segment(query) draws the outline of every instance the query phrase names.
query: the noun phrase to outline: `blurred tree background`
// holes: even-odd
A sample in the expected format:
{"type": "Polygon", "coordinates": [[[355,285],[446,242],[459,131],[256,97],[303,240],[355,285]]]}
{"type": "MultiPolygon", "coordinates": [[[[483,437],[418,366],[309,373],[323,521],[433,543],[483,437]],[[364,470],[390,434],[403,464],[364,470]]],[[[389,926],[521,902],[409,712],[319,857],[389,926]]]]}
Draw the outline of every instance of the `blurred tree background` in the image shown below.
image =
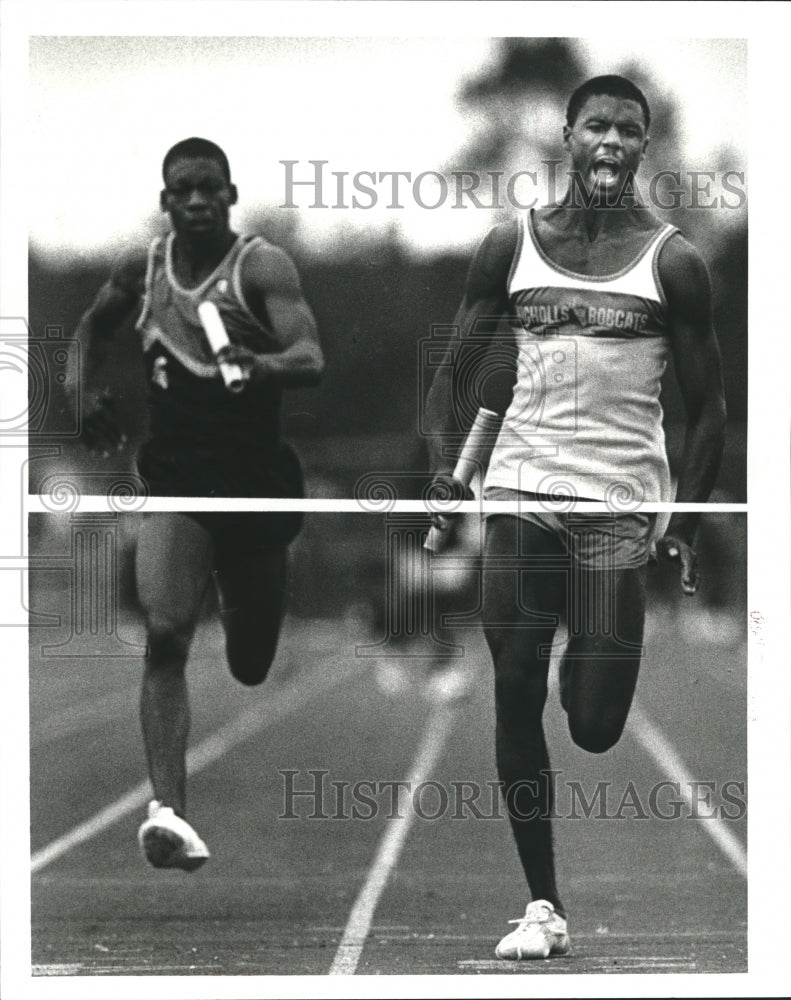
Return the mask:
{"type": "MultiPolygon", "coordinates": [[[[285,393],[284,434],[296,444],[306,468],[309,497],[353,497],[356,481],[372,472],[422,471],[425,463],[418,428],[421,346],[433,323],[450,323],[460,300],[471,247],[442,244],[431,255],[412,246],[395,223],[361,237],[339,226],[332,240],[318,247],[297,212],[269,208],[246,220],[245,230],[260,232],[285,248],[296,260],[307,299],[316,316],[327,360],[327,373],[320,387],[285,393]]],[[[461,83],[457,99],[470,123],[467,142],[436,168],[448,176],[455,170],[504,171],[506,176],[562,157],[560,138],[568,94],[590,74],[573,39],[499,39],[493,60],[461,83]]],[[[714,500],[739,502],[746,500],[747,282],[747,212],[682,207],[657,213],[673,223],[699,248],[711,270],[714,288],[715,317],[724,363],[730,423],[725,457],[714,500]]],[[[34,337],[44,337],[47,328],[61,327],[67,337],[107,274],[108,260],[79,256],[65,262],[40,253],[32,246],[29,265],[30,325],[34,337]]],[[[119,396],[122,416],[130,436],[130,448],[120,461],[131,469],[134,444],[145,434],[144,389],[140,348],[130,323],[118,336],[116,352],[106,381],[119,396]]],[[[652,108],[651,142],[642,177],[657,171],[695,169],[699,165],[682,163],[676,103],[664,96],[639,64],[609,68],[631,78],[647,92],[652,108]]],[[[52,473],[101,470],[77,444],[60,442],[63,451],[57,458],[31,458],[31,489],[52,473]]],[[[671,465],[678,461],[684,412],[670,372],[663,397],[671,465]]],[[[514,213],[512,207],[480,213],[483,230],[514,213]]],[[[727,148],[720,151],[720,162],[706,168],[729,169],[734,165],[727,148]]],[[[64,409],[58,386],[52,385],[52,412],[64,409]]],[[[152,217],[152,231],[163,224],[152,217]]]]}

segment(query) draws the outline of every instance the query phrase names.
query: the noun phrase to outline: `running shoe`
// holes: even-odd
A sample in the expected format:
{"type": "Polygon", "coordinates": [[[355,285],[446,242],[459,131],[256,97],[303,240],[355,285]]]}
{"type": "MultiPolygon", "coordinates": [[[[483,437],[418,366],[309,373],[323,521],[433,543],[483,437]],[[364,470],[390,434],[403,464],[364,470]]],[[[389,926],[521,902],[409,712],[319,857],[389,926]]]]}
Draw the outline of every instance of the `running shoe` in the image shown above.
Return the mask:
{"type": "Polygon", "coordinates": [[[535,900],[527,906],[524,917],[508,922],[517,924],[516,929],[504,936],[495,949],[498,958],[516,960],[544,959],[552,955],[564,955],[569,951],[570,945],[566,919],[559,915],[552,904],[545,900],[535,900]]]}
{"type": "Polygon", "coordinates": [[[142,852],[151,865],[157,868],[180,868],[186,871],[192,871],[200,867],[210,856],[209,849],[189,824],[183,819],[175,814],[172,808],[154,799],[148,806],[148,817],[139,829],[138,839],[142,852]]]}

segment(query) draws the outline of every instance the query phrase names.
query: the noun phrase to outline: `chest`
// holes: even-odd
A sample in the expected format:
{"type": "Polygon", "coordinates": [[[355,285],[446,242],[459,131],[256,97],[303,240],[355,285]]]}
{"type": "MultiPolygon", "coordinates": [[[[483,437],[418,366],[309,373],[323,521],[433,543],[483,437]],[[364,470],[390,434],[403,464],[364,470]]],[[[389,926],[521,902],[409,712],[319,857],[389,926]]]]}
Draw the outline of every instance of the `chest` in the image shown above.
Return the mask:
{"type": "Polygon", "coordinates": [[[178,286],[185,292],[192,292],[200,288],[208,279],[214,275],[223,259],[224,255],[215,260],[194,262],[184,259],[176,252],[174,252],[171,261],[172,274],[178,286]]]}
{"type": "Polygon", "coordinates": [[[178,238],[174,238],[164,248],[165,263],[177,286],[186,292],[194,292],[198,290],[211,279],[230,278],[236,257],[237,239],[230,233],[226,238],[201,248],[192,248],[179,242],[178,238]]]}
{"type": "Polygon", "coordinates": [[[650,232],[643,229],[601,230],[591,236],[586,232],[557,227],[537,218],[534,222],[535,236],[540,248],[553,264],[577,274],[594,277],[613,275],[631,266],[643,250],[651,236],[650,232]]]}

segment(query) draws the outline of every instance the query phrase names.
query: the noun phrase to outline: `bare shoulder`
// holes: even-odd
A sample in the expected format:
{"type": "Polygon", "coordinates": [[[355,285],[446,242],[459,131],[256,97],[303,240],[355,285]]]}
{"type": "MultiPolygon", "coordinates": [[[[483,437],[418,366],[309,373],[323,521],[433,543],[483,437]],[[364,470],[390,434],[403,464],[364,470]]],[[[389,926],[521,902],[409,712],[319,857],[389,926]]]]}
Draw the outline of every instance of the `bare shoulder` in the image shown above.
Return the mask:
{"type": "Polygon", "coordinates": [[[494,291],[505,291],[508,275],[518,242],[519,230],[517,219],[514,219],[492,228],[479,246],[472,263],[468,277],[468,293],[473,295],[490,294],[494,291]]]}
{"type": "Polygon", "coordinates": [[[687,301],[696,296],[702,297],[710,295],[710,281],[708,269],[704,260],[698,249],[677,232],[669,237],[661,248],[657,264],[660,281],[670,304],[687,301]]]}
{"type": "Polygon", "coordinates": [[[507,260],[509,267],[517,245],[519,229],[517,219],[512,219],[505,223],[500,224],[492,228],[481,245],[480,249],[482,265],[490,271],[497,270],[507,260]]]}
{"type": "Polygon", "coordinates": [[[259,237],[253,241],[245,253],[242,263],[241,277],[244,290],[271,291],[277,289],[299,289],[298,273],[294,262],[286,251],[263,238],[259,237]]]}
{"type": "Polygon", "coordinates": [[[139,296],[144,292],[145,280],[147,268],[148,252],[145,247],[135,246],[126,249],[116,260],[112,267],[109,280],[111,285],[120,290],[139,296]]]}

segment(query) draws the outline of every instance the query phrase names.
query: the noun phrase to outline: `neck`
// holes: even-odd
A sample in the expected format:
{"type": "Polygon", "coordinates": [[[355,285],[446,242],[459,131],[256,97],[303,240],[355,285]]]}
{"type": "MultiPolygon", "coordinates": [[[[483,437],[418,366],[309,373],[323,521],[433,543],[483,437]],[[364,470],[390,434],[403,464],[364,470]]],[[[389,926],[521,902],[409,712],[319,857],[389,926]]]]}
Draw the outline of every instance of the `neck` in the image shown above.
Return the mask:
{"type": "Polygon", "coordinates": [[[561,205],[568,210],[567,216],[570,227],[585,232],[591,240],[602,232],[612,232],[629,225],[633,218],[634,212],[641,207],[636,195],[633,180],[631,184],[627,181],[616,191],[597,189],[589,193],[579,179],[573,177],[561,205]]]}
{"type": "Polygon", "coordinates": [[[195,270],[218,264],[225,256],[237,238],[237,234],[228,229],[220,233],[216,233],[209,235],[181,233],[174,233],[174,250],[181,262],[188,267],[195,270]]]}
{"type": "Polygon", "coordinates": [[[182,255],[186,258],[191,258],[197,261],[202,261],[217,254],[226,254],[236,240],[236,234],[229,229],[225,229],[220,233],[175,233],[174,242],[182,255]]]}

